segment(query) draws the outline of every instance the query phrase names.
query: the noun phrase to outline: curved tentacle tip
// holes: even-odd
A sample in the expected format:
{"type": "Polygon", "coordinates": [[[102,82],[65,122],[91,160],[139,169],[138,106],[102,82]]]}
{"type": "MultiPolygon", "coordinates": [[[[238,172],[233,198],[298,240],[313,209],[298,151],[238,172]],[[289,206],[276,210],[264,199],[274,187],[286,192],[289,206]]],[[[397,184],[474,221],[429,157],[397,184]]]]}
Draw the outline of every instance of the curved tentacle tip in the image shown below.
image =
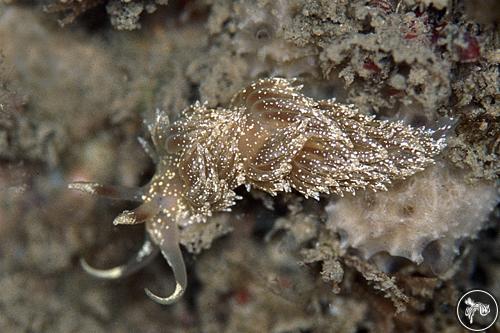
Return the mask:
{"type": "Polygon", "coordinates": [[[80,258],[80,264],[83,270],[90,275],[101,279],[116,279],[120,278],[124,276],[124,270],[123,266],[119,266],[109,269],[97,269],[88,264],[86,260],[84,258],[80,258]]]}
{"type": "Polygon", "coordinates": [[[160,250],[146,236],[146,238],[142,246],[139,250],[127,263],[108,269],[97,269],[89,265],[84,258],[80,258],[80,264],[84,271],[88,273],[88,274],[97,278],[106,279],[117,279],[125,277],[138,271],[144,267],[156,257],[160,250]]]}
{"type": "Polygon", "coordinates": [[[172,269],[176,283],[174,291],[170,295],[166,297],[161,297],[156,295],[147,288],[145,290],[146,295],[156,302],[160,304],[165,305],[171,304],[175,302],[181,298],[185,291],[187,287],[187,278],[186,269],[180,248],[177,242],[173,244],[169,244],[169,246],[163,246],[162,253],[169,265],[172,269]]]}
{"type": "Polygon", "coordinates": [[[184,293],[186,289],[186,285],[182,285],[178,282],[176,282],[176,286],[175,289],[172,294],[166,297],[161,297],[156,295],[152,292],[149,289],[145,288],[145,292],[148,297],[154,301],[160,304],[164,305],[168,305],[174,303],[180,299],[184,293]]]}
{"type": "Polygon", "coordinates": [[[161,212],[155,218],[148,220],[146,228],[153,241],[158,245],[163,256],[172,270],[174,278],[176,283],[174,291],[168,296],[162,297],[156,295],[148,289],[145,290],[146,295],[154,301],[160,304],[165,305],[171,304],[179,300],[184,293],[187,287],[187,273],[179,241],[178,228],[175,220],[168,214],[161,212]]]}

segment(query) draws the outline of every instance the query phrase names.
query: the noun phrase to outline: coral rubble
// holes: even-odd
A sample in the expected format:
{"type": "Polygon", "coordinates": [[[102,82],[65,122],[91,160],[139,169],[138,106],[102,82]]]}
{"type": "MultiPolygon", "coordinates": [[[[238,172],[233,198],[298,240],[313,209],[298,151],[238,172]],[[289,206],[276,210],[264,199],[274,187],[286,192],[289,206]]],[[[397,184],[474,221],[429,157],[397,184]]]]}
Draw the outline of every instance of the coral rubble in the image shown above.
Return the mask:
{"type": "Polygon", "coordinates": [[[466,289],[482,288],[500,296],[498,183],[500,142],[498,1],[446,0],[293,0],[289,1],[253,0],[155,0],[5,0],[0,5],[0,277],[0,331],[70,332],[75,331],[110,332],[457,332],[462,330],[456,319],[455,303],[466,289]],[[164,308],[143,297],[144,286],[163,294],[176,285],[166,264],[158,259],[132,277],[108,284],[86,275],[78,263],[82,257],[95,267],[111,267],[137,252],[144,237],[141,227],[116,228],[111,222],[119,212],[136,208],[133,203],[105,202],[66,191],[66,181],[94,181],[138,187],[154,174],[154,167],[136,139],[145,136],[156,109],[165,110],[171,120],[179,119],[179,111],[201,99],[210,110],[228,105],[236,92],[257,79],[269,76],[298,77],[306,95],[318,100],[334,98],[341,104],[355,104],[361,115],[380,121],[403,121],[405,126],[434,128],[436,121],[453,118],[456,126],[446,134],[446,146],[436,166],[388,186],[388,192],[373,193],[358,191],[355,196],[320,196],[317,202],[292,191],[271,197],[258,190],[234,189],[242,198],[232,211],[214,214],[206,223],[187,224],[179,231],[190,286],[179,303],[164,308]]]}
{"type": "Polygon", "coordinates": [[[458,240],[474,237],[482,229],[490,214],[498,203],[498,194],[494,183],[483,181],[470,184],[464,178],[464,173],[442,163],[403,182],[396,183],[387,193],[364,193],[355,197],[345,198],[329,204],[326,208],[328,216],[327,227],[340,232],[345,246],[351,246],[361,251],[366,259],[383,250],[394,256],[401,256],[418,263],[424,261],[423,252],[427,245],[434,241],[439,241],[440,251],[428,254],[428,260],[435,264],[435,271],[444,271],[448,267],[441,267],[452,262],[454,256],[459,253],[458,240]]]}

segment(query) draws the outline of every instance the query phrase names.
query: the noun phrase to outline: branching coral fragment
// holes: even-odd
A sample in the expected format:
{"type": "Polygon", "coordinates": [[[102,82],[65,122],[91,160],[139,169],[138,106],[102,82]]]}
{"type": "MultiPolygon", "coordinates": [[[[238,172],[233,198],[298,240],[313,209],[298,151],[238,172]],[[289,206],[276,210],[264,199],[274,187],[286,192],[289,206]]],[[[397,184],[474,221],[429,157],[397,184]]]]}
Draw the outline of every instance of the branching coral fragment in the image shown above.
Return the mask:
{"type": "MultiPolygon", "coordinates": [[[[166,305],[178,299],[186,288],[186,273],[179,246],[178,229],[193,223],[205,222],[214,212],[229,210],[240,197],[233,192],[239,185],[253,186],[274,195],[282,191],[289,192],[293,189],[305,196],[319,199],[320,194],[342,194],[360,189],[385,190],[392,180],[405,178],[433,163],[433,157],[445,147],[443,140],[433,138],[434,131],[379,120],[360,114],[353,105],[343,105],[331,100],[316,101],[299,93],[302,87],[293,80],[271,78],[257,81],[236,94],[228,107],[211,109],[205,104],[196,103],[182,112],[182,118],[171,124],[162,112],[157,112],[155,122],[149,127],[155,151],[153,155],[157,161],[157,170],[150,183],[135,192],[133,198],[139,197],[142,205],[134,211],[126,211],[114,220],[116,224],[146,223],[146,230],[171,266],[177,282],[175,291],[170,297],[160,298],[147,291],[151,299],[166,305]]],[[[129,193],[118,188],[102,186],[94,183],[70,184],[71,188],[97,194],[105,194],[130,199],[129,193]]]]}
{"type": "Polygon", "coordinates": [[[396,313],[403,312],[406,308],[406,304],[410,301],[409,297],[402,292],[395,282],[395,278],[390,277],[369,263],[355,256],[347,255],[342,259],[346,265],[354,268],[361,273],[365,279],[373,284],[375,289],[377,289],[385,293],[385,297],[390,298],[396,308],[396,313]]]}

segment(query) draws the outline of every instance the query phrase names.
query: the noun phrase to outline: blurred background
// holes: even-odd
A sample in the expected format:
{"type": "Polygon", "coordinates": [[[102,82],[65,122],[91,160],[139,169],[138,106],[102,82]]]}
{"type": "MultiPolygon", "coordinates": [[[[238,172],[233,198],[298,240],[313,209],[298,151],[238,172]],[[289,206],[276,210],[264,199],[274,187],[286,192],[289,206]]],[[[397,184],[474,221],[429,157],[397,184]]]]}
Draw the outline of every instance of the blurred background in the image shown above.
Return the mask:
{"type": "Polygon", "coordinates": [[[291,0],[83,0],[0,1],[0,332],[463,332],[456,319],[455,304],[465,290],[478,287],[500,296],[500,259],[498,189],[500,133],[499,82],[500,45],[500,4],[494,0],[355,0],[291,0]],[[319,99],[335,97],[341,103],[354,103],[364,114],[433,128],[439,120],[455,124],[447,137],[448,145],[434,167],[392,187],[385,193],[362,193],[354,197],[323,197],[319,202],[291,193],[273,198],[257,191],[237,190],[245,198],[229,213],[215,215],[208,223],[183,229],[180,236],[189,276],[189,288],[180,302],[170,306],[157,305],[144,295],[144,287],[165,295],[175,285],[168,264],[159,258],[135,275],[115,281],[102,281],[85,274],[78,261],[83,257],[96,268],[107,268],[123,263],[142,245],[144,226],[113,226],[112,221],[122,210],[134,208],[130,204],[84,195],[66,189],[69,181],[85,181],[132,186],[144,185],[156,170],[136,139],[147,134],[146,123],[158,107],[175,119],[181,110],[200,99],[212,107],[226,105],[233,94],[257,78],[272,76],[300,79],[306,95],[319,99]]]}

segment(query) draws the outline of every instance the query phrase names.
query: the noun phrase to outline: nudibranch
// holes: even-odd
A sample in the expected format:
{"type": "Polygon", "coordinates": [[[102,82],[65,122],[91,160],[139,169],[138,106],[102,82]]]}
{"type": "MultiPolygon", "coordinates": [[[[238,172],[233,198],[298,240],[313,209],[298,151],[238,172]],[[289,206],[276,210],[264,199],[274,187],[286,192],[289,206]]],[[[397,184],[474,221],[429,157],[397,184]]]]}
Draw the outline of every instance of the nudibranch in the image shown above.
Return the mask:
{"type": "Polygon", "coordinates": [[[187,286],[186,271],[179,243],[179,229],[193,223],[204,223],[212,213],[229,210],[240,197],[233,190],[244,184],[249,191],[252,186],[273,195],[294,190],[304,196],[319,199],[320,194],[334,194],[342,196],[344,192],[366,189],[381,191],[393,180],[410,176],[434,162],[434,158],[446,145],[439,130],[412,127],[399,122],[382,121],[359,113],[353,105],[338,104],[334,99],[317,101],[300,93],[302,86],[295,81],[279,78],[269,78],[256,81],[233,97],[228,107],[208,108],[206,104],[196,103],[183,111],[179,120],[170,124],[167,116],[158,110],[149,130],[153,146],[145,140],[140,140],[144,148],[156,164],[156,172],[149,183],[137,190],[88,182],[70,183],[69,188],[93,194],[140,202],[140,207],[122,212],[114,221],[114,225],[145,223],[147,237],[140,251],[127,264],[107,270],[98,270],[81,261],[84,269],[95,276],[103,278],[119,278],[140,269],[159,252],[165,257],[176,279],[176,288],[168,297],[159,297],[146,289],[147,295],[160,304],[170,304],[181,297],[187,286]]]}

